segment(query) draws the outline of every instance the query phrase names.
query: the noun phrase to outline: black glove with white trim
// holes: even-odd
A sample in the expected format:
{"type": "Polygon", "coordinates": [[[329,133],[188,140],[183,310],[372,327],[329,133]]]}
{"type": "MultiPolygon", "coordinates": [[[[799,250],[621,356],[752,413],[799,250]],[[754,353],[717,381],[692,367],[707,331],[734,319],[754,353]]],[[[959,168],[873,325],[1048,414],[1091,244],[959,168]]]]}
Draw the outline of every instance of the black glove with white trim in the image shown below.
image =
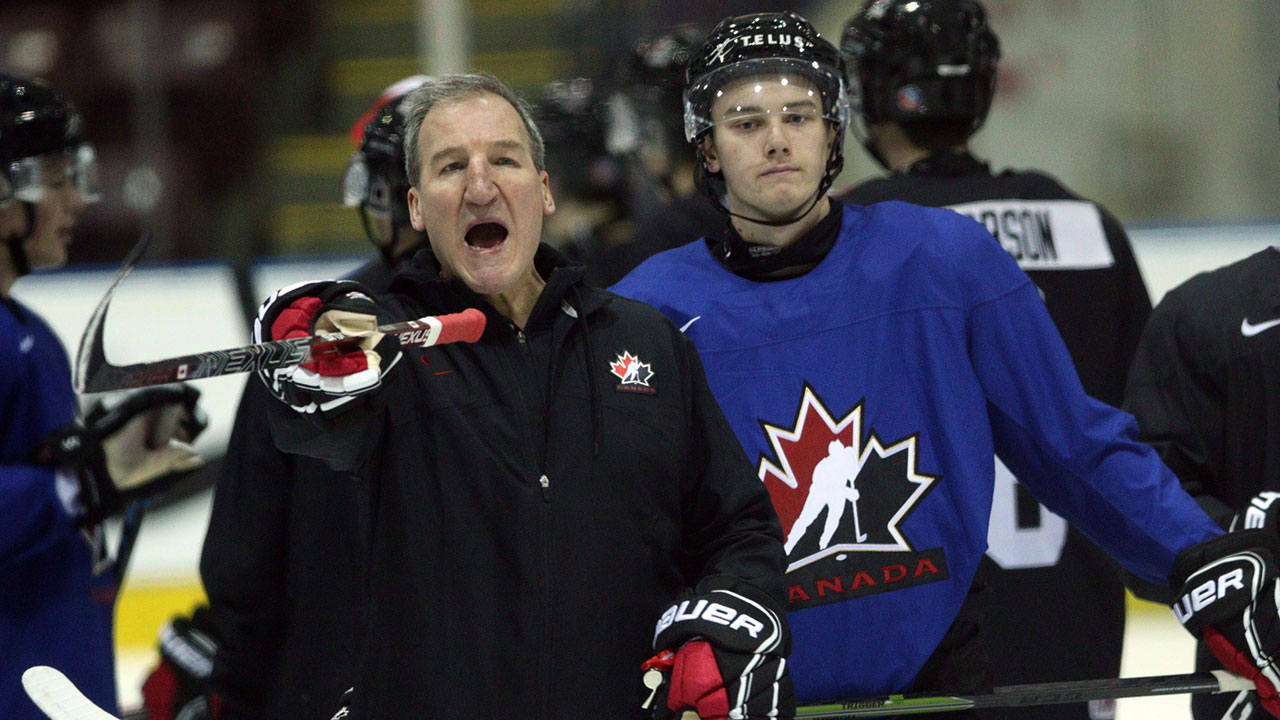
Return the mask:
{"type": "Polygon", "coordinates": [[[1249,504],[1240,512],[1233,517],[1228,527],[1229,532],[1253,529],[1264,529],[1269,531],[1273,534],[1280,534],[1280,493],[1271,491],[1263,491],[1251,498],[1249,504]]]}
{"type": "Polygon", "coordinates": [[[180,478],[203,466],[205,462],[190,444],[207,427],[208,419],[198,404],[201,392],[185,383],[143,389],[106,401],[100,400],[91,407],[84,418],[54,431],[42,441],[36,460],[59,467],[59,472],[74,476],[79,488],[78,500],[82,523],[91,525],[120,512],[129,502],[161,493],[180,478]]]}
{"type": "Polygon", "coordinates": [[[694,710],[702,720],[794,718],[795,698],[786,658],[790,650],[790,635],[784,612],[768,594],[743,581],[725,576],[713,576],[700,583],[697,592],[685,593],[660,616],[655,632],[654,649],[659,653],[644,664],[646,686],[654,690],[648,702],[655,720],[677,717],[685,710],[694,710]]]}
{"type": "Polygon", "coordinates": [[[1280,588],[1277,582],[1280,572],[1275,559],[1280,555],[1280,539],[1271,530],[1245,530],[1220,536],[1187,548],[1176,559],[1171,577],[1173,586],[1181,588],[1173,605],[1174,614],[1187,630],[1201,639],[1226,669],[1254,681],[1258,703],[1273,716],[1280,717],[1280,668],[1276,665],[1280,657],[1280,588]]]}
{"type": "Polygon", "coordinates": [[[363,394],[380,388],[382,377],[399,361],[400,349],[396,339],[378,332],[380,310],[369,292],[360,284],[349,281],[319,281],[290,286],[277,291],[260,306],[254,325],[254,342],[261,342],[313,335],[322,332],[340,332],[359,339],[328,347],[324,352],[314,351],[312,360],[299,365],[260,371],[260,376],[272,394],[300,413],[333,412],[363,394]]]}

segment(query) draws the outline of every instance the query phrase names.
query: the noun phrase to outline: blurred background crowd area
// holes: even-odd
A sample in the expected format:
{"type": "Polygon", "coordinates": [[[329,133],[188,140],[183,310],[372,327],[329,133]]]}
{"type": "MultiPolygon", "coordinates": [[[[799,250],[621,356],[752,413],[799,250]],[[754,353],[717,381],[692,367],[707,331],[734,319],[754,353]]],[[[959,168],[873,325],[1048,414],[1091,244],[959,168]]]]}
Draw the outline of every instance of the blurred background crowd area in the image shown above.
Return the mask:
{"type": "MultiPolygon", "coordinates": [[[[558,205],[569,209],[547,229],[552,242],[624,245],[634,238],[633,219],[647,201],[638,175],[671,158],[643,158],[645,144],[619,139],[617,91],[635,82],[636,44],[684,23],[704,32],[725,15],[791,8],[811,19],[834,44],[857,1],[593,0],[9,0],[0,4],[0,71],[44,78],[80,107],[98,151],[104,201],[88,210],[71,251],[71,263],[116,263],[145,227],[155,233],[151,259],[228,259],[363,252],[367,247],[357,213],[341,205],[339,182],[354,145],[348,129],[385,87],[407,75],[475,69],[490,70],[542,105],[558,205]]],[[[1277,126],[1280,0],[987,0],[988,10],[1004,49],[994,109],[973,147],[997,167],[1040,167],[1113,210],[1126,224],[1234,223],[1280,218],[1280,130],[1277,126]]],[[[839,189],[879,171],[852,140],[839,189]]],[[[668,92],[630,103],[659,111],[678,128],[679,102],[668,92]]],[[[692,158],[676,136],[669,153],[692,158]]]]}

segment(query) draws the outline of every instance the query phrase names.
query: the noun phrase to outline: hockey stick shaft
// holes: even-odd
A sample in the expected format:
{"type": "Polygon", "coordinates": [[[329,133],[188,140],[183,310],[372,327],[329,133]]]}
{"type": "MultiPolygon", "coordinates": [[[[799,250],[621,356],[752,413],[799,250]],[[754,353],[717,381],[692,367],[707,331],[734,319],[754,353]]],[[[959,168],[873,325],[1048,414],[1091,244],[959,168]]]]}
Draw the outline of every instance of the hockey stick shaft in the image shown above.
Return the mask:
{"type": "MultiPolygon", "coordinates": [[[[91,317],[82,337],[75,361],[75,387],[82,393],[104,392],[293,366],[333,353],[340,352],[343,346],[358,342],[361,336],[338,333],[328,333],[255,344],[224,350],[209,351],[149,362],[119,366],[107,362],[103,346],[103,332],[106,313],[115,290],[139,263],[150,238],[145,234],[126,258],[91,317]]],[[[377,332],[396,337],[402,346],[426,347],[456,342],[475,342],[482,335],[486,320],[482,311],[472,308],[458,313],[426,317],[379,326],[377,332]]]]}
{"type": "MultiPolygon", "coordinates": [[[[919,714],[979,708],[1042,705],[1094,700],[1181,694],[1219,693],[1254,689],[1251,681],[1224,671],[1210,673],[1093,680],[998,687],[990,693],[968,696],[897,695],[866,699],[837,704],[799,707],[796,716],[797,720],[870,717],[919,714]]],[[[22,682],[27,695],[52,720],[119,720],[92,703],[59,671],[47,666],[33,666],[23,673],[22,682]]],[[[686,720],[693,713],[684,713],[686,720]]]]}
{"type": "Polygon", "coordinates": [[[883,696],[830,704],[806,706],[797,709],[796,720],[815,720],[910,715],[984,708],[1036,706],[1110,699],[1146,697],[1181,694],[1198,694],[1253,690],[1255,685],[1249,680],[1225,671],[1202,673],[1126,678],[1117,678],[1018,685],[998,687],[987,693],[965,696],[927,695],[923,694],[883,696]]]}

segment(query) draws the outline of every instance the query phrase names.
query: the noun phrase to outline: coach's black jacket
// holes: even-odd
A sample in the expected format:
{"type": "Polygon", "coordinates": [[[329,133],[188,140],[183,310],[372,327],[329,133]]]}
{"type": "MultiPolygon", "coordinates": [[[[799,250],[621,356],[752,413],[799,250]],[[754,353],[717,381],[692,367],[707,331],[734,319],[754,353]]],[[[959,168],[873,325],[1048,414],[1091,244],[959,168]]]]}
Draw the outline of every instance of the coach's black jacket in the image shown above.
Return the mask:
{"type": "Polygon", "coordinates": [[[679,591],[713,575],[735,576],[766,590],[784,607],[782,534],[768,497],[707,387],[702,367],[690,342],[654,309],[580,283],[582,271],[544,244],[534,262],[547,283],[523,332],[462,284],[441,278],[431,252],[423,251],[379,302],[393,321],[480,307],[489,320],[481,342],[405,350],[379,390],[333,418],[305,419],[280,402],[272,411],[272,431],[281,449],[322,458],[338,471],[352,470],[368,482],[372,495],[369,624],[352,716],[374,720],[433,718],[644,718],[640,665],[649,655],[656,615],[679,591]]]}

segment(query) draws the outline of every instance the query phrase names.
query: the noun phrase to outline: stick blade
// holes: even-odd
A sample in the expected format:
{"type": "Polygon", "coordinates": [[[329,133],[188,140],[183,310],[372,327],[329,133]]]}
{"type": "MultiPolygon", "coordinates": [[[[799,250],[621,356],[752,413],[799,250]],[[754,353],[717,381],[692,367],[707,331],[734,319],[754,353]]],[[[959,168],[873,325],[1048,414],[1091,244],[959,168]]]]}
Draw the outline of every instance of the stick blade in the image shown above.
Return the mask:
{"type": "Polygon", "coordinates": [[[33,666],[25,671],[22,676],[22,684],[28,696],[42,712],[52,720],[119,720],[115,716],[99,708],[80,692],[62,672],[49,666],[33,666]]]}
{"type": "Polygon", "coordinates": [[[109,364],[106,360],[103,347],[103,328],[107,311],[114,292],[123,281],[139,264],[151,238],[149,233],[144,233],[126,257],[92,315],[82,335],[73,367],[73,385],[79,393],[100,392],[111,388],[105,388],[102,376],[109,368],[109,364]]]}

